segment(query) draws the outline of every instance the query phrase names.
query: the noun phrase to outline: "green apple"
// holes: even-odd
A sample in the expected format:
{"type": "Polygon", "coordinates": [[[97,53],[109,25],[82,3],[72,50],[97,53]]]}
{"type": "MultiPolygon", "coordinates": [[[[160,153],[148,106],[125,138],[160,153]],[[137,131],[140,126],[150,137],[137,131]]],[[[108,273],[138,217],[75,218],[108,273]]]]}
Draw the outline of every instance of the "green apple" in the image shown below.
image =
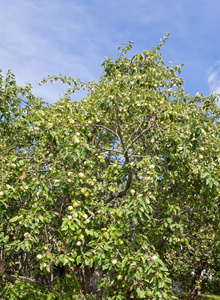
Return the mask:
{"type": "Polygon", "coordinates": [[[123,278],[123,277],[120,273],[117,277],[118,280],[122,280],[123,278]]]}
{"type": "Polygon", "coordinates": [[[83,172],[81,172],[78,174],[79,178],[84,178],[85,176],[83,172]]]}
{"type": "Polygon", "coordinates": [[[193,174],[197,175],[199,171],[197,170],[199,169],[195,169],[191,172],[193,172],[193,174]]]}

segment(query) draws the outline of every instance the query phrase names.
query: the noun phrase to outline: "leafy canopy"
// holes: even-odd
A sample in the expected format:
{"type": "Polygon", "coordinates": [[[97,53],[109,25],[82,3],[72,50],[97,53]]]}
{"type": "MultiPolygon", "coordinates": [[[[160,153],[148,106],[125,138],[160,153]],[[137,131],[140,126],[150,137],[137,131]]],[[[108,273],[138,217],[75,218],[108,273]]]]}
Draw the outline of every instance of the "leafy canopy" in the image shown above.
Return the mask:
{"type": "Polygon", "coordinates": [[[171,284],[173,280],[197,285],[197,273],[204,270],[215,272],[215,262],[219,257],[219,176],[220,146],[218,118],[219,112],[214,94],[207,97],[200,93],[193,97],[186,93],[183,86],[183,79],[178,76],[182,66],[166,66],[161,57],[160,49],[167,37],[157,47],[129,58],[125,55],[132,47],[132,42],[119,48],[121,52],[116,59],[106,59],[103,64],[104,72],[99,81],[84,83],[77,79],[61,75],[44,78],[40,84],[60,80],[69,86],[66,92],[54,105],[49,105],[33,95],[31,85],[20,87],[16,85],[15,76],[9,71],[6,76],[0,75],[0,140],[1,146],[0,223],[1,267],[3,265],[0,294],[7,299],[31,299],[34,291],[35,299],[82,299],[82,297],[108,299],[172,299],[171,284]],[[79,102],[71,100],[71,95],[80,88],[87,89],[87,96],[79,102]]]}

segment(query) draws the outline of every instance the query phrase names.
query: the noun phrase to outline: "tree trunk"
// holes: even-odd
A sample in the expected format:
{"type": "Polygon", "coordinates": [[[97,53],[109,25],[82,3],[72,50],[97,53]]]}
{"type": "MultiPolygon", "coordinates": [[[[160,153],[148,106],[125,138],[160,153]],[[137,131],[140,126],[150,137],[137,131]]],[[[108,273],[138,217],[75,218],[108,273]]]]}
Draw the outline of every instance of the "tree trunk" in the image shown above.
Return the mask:
{"type": "Polygon", "coordinates": [[[94,268],[90,268],[86,266],[83,271],[83,284],[84,294],[87,295],[93,295],[93,299],[99,299],[99,288],[98,290],[99,279],[102,274],[102,272],[97,270],[94,270],[94,268]]]}

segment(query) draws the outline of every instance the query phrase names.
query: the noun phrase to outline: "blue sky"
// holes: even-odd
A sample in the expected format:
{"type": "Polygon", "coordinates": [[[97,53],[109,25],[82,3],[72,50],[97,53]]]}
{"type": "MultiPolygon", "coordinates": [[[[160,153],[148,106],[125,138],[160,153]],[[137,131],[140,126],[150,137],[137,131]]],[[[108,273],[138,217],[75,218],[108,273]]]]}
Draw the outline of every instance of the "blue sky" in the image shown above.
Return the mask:
{"type": "MultiPolygon", "coordinates": [[[[150,0],[113,0],[109,1],[101,0],[9,0],[1,2],[0,19],[1,23],[0,30],[0,67],[4,73],[10,68],[15,74],[19,85],[29,81],[33,86],[35,95],[43,97],[46,102],[54,103],[65,90],[60,84],[39,87],[35,84],[48,74],[61,74],[79,78],[83,81],[97,80],[102,73],[101,64],[106,57],[116,57],[119,46],[129,40],[134,41],[131,56],[136,53],[142,52],[144,48],[150,49],[158,44],[166,32],[170,33],[170,37],[162,50],[162,55],[166,63],[170,61],[174,64],[183,63],[182,76],[185,81],[185,88],[190,95],[194,95],[198,92],[204,92],[205,96],[212,92],[220,93],[220,0],[150,0]]],[[[75,96],[80,99],[81,93],[75,96]]]]}

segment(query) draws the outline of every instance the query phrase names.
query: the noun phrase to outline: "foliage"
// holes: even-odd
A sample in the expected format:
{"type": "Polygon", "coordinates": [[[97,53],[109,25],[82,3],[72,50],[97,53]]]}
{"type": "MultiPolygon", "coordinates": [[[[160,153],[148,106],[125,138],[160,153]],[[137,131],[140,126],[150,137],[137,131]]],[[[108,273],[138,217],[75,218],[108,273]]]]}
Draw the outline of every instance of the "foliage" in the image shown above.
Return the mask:
{"type": "Polygon", "coordinates": [[[77,79],[60,75],[44,78],[40,84],[60,80],[68,85],[67,92],[53,105],[49,105],[33,95],[31,85],[20,87],[16,85],[15,76],[10,72],[0,78],[0,139],[1,143],[0,228],[1,258],[4,269],[0,283],[0,295],[8,299],[33,299],[33,292],[36,299],[144,299],[172,299],[171,281],[182,282],[192,294],[200,284],[202,271],[212,272],[219,257],[219,196],[220,128],[218,122],[219,110],[215,103],[215,96],[206,97],[201,93],[192,98],[184,90],[183,79],[178,77],[182,67],[166,66],[161,57],[160,49],[167,37],[157,47],[129,58],[125,55],[131,48],[131,43],[120,48],[121,53],[116,60],[108,59],[103,62],[104,73],[98,82],[84,83],[77,79]],[[79,88],[87,89],[88,95],[81,102],[71,101],[71,95],[79,88]]]}

